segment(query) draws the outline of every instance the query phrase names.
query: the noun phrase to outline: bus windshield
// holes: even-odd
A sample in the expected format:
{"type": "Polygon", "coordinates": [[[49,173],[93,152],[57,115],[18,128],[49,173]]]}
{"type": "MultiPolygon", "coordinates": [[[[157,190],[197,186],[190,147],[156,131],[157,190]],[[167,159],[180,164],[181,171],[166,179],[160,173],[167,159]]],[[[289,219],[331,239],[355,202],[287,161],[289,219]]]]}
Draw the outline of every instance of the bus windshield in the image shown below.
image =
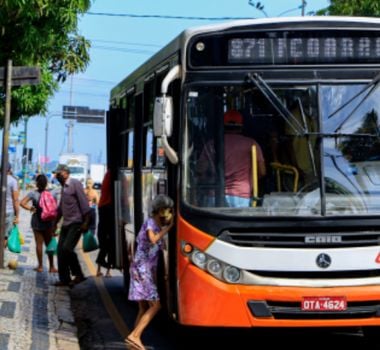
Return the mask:
{"type": "Polygon", "coordinates": [[[380,214],[380,135],[379,131],[380,87],[374,85],[372,89],[366,89],[364,83],[318,83],[320,84],[288,85],[270,84],[268,88],[276,99],[276,104],[256,84],[230,85],[191,85],[186,92],[186,146],[184,150],[184,198],[187,204],[206,210],[214,210],[235,215],[270,216],[274,215],[315,216],[380,214]],[[287,111],[285,116],[279,108],[287,111]]]}

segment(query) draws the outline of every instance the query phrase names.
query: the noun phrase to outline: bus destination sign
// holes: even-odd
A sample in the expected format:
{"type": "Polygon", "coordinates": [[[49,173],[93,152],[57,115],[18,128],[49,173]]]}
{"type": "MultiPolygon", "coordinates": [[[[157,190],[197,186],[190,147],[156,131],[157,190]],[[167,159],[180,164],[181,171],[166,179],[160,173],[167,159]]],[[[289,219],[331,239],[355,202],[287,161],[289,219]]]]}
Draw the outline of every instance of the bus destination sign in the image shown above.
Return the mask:
{"type": "Polygon", "coordinates": [[[275,38],[265,37],[245,37],[243,38],[235,37],[228,39],[228,63],[234,64],[284,65],[315,64],[325,64],[376,63],[380,64],[380,34],[374,35],[364,36],[355,35],[333,36],[316,37],[311,36],[305,37],[301,35],[297,37],[279,37],[275,38]]]}

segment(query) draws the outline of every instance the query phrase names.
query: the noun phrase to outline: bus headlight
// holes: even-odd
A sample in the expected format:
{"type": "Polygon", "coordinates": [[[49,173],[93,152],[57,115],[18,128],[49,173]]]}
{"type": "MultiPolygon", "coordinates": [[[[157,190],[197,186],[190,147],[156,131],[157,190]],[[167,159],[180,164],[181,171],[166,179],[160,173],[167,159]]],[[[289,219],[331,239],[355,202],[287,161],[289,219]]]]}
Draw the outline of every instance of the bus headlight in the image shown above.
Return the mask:
{"type": "Polygon", "coordinates": [[[224,269],[223,274],[223,276],[226,281],[230,283],[236,283],[240,278],[240,270],[237,268],[232,266],[228,266],[224,269]]]}
{"type": "Polygon", "coordinates": [[[242,273],[240,269],[236,267],[229,265],[222,261],[210,255],[195,247],[191,244],[185,241],[181,241],[181,250],[184,255],[189,258],[191,263],[208,273],[214,277],[222,281],[233,284],[239,282],[241,278],[242,273]]]}
{"type": "Polygon", "coordinates": [[[194,250],[194,251],[192,254],[192,260],[194,264],[203,269],[205,267],[207,259],[206,254],[198,250],[194,250]]]}
{"type": "Polygon", "coordinates": [[[215,275],[219,275],[221,273],[222,267],[221,263],[218,261],[214,259],[212,259],[208,261],[207,265],[207,269],[211,274],[215,275]]]}

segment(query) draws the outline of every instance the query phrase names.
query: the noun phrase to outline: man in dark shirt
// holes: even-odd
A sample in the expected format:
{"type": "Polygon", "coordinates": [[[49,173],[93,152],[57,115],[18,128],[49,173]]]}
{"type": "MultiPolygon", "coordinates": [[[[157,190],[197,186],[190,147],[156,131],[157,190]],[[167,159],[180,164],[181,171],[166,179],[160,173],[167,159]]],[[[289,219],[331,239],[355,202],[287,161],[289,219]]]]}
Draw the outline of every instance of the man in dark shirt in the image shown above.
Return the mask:
{"type": "Polygon", "coordinates": [[[91,211],[82,184],[78,180],[70,177],[70,169],[65,165],[60,164],[57,168],[55,174],[62,187],[57,219],[55,225],[55,230],[61,218],[63,218],[58,245],[58,267],[59,281],[54,284],[57,286],[72,286],[85,280],[78,258],[75,251],[75,248],[82,234],[88,231],[91,211]],[[73,274],[73,279],[70,278],[73,274]]]}

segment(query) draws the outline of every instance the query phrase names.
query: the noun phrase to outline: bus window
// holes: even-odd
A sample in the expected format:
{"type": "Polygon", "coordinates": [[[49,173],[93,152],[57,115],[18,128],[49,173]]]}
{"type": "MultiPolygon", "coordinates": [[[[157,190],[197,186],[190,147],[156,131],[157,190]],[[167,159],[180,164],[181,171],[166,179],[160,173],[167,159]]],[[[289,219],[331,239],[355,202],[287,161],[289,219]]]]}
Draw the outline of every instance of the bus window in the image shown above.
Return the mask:
{"type": "Polygon", "coordinates": [[[127,114],[126,118],[127,122],[128,132],[126,135],[126,140],[127,154],[125,158],[128,162],[124,165],[131,169],[133,166],[134,142],[134,136],[135,114],[135,100],[134,95],[130,95],[128,98],[127,110],[127,114]]]}
{"type": "Polygon", "coordinates": [[[151,167],[153,163],[153,130],[151,125],[145,128],[144,127],[145,147],[145,167],[151,167]]]}
{"type": "Polygon", "coordinates": [[[134,145],[134,132],[132,131],[130,131],[128,135],[128,149],[127,166],[128,168],[132,168],[133,167],[133,163],[134,145]]]}
{"type": "Polygon", "coordinates": [[[280,211],[286,213],[298,211],[298,204],[293,201],[296,194],[311,192],[319,188],[318,177],[320,167],[319,160],[319,148],[315,134],[318,132],[318,116],[316,88],[303,86],[275,87],[275,93],[306,133],[301,135],[292,127],[292,123],[279,114],[271,103],[265,100],[260,91],[255,88],[249,89],[238,86],[201,87],[192,89],[188,94],[188,150],[189,148],[187,175],[188,182],[187,193],[190,202],[201,207],[228,207],[235,206],[228,202],[230,194],[238,193],[237,197],[248,199],[244,207],[254,207],[258,214],[268,209],[263,205],[264,197],[278,193],[286,205],[280,211]],[[230,109],[237,110],[242,117],[242,135],[251,139],[256,149],[255,160],[251,152],[247,153],[236,145],[229,146],[224,143],[229,139],[226,135],[227,129],[223,122],[223,115],[230,109]],[[260,160],[264,161],[264,171],[261,171],[260,160]],[[228,155],[233,148],[234,155],[228,155]],[[254,160],[257,166],[252,165],[254,160]]]}

